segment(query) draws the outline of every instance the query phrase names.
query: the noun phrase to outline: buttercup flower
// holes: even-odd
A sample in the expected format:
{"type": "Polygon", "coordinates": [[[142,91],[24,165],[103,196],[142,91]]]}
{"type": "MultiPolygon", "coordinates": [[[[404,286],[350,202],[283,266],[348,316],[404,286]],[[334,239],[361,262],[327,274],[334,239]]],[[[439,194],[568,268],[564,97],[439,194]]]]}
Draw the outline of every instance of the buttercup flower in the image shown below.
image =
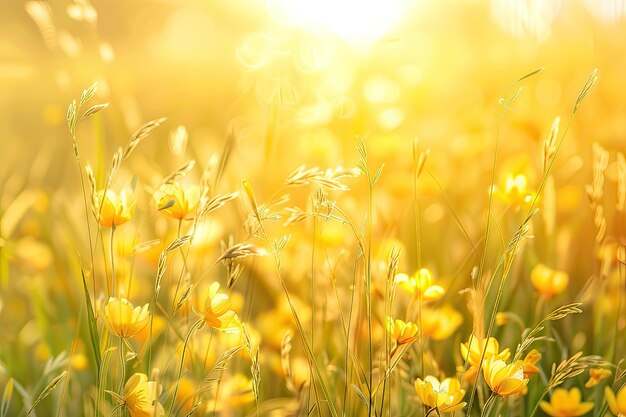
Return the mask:
{"type": "Polygon", "coordinates": [[[471,338],[471,346],[469,341],[466,343],[461,343],[461,353],[463,359],[467,358],[467,362],[471,365],[479,365],[481,357],[484,349],[485,355],[484,361],[485,361],[493,357],[505,361],[512,355],[508,348],[507,348],[500,352],[500,345],[495,337],[491,337],[487,339],[478,340],[475,336],[471,338]]]}
{"type": "Polygon", "coordinates": [[[602,368],[591,368],[589,371],[590,378],[585,384],[585,388],[590,388],[598,385],[600,381],[609,377],[613,374],[610,370],[602,368]]]}
{"type": "Polygon", "coordinates": [[[132,417],[161,417],[165,414],[163,406],[158,402],[161,391],[161,386],[155,381],[148,381],[147,375],[140,373],[136,373],[129,378],[124,387],[124,393],[122,401],[132,417]]]}
{"type": "Polygon", "coordinates": [[[418,328],[417,325],[411,322],[405,322],[398,319],[394,320],[388,317],[388,324],[389,332],[392,333],[397,346],[410,343],[416,340],[418,328]]]}
{"type": "Polygon", "coordinates": [[[164,184],[154,193],[153,197],[157,204],[160,211],[169,216],[176,219],[184,219],[193,215],[200,198],[200,188],[196,185],[184,185],[177,182],[164,184]]]}
{"type": "Polygon", "coordinates": [[[534,287],[542,294],[548,297],[551,297],[564,291],[568,284],[569,278],[567,273],[563,271],[554,270],[542,264],[538,264],[531,270],[531,281],[534,287]]]}
{"type": "Polygon", "coordinates": [[[498,396],[505,397],[518,394],[522,394],[529,380],[524,377],[524,369],[521,361],[517,361],[511,364],[507,365],[504,360],[497,359],[493,356],[483,364],[483,372],[485,380],[492,391],[498,396]]]}
{"type": "Polygon", "coordinates": [[[626,386],[620,389],[616,396],[612,390],[607,386],[605,389],[605,396],[610,409],[612,413],[619,417],[626,417],[626,386]]]}
{"type": "Polygon", "coordinates": [[[203,314],[204,320],[206,325],[221,331],[229,333],[234,333],[239,332],[241,328],[241,324],[238,317],[234,311],[230,309],[230,301],[228,295],[223,293],[218,293],[220,287],[219,283],[214,282],[209,289],[209,292],[205,304],[205,308],[203,314]]]}
{"type": "Polygon", "coordinates": [[[119,195],[109,189],[105,193],[103,189],[95,194],[94,208],[96,213],[99,217],[99,222],[102,227],[117,227],[129,221],[134,212],[134,200],[129,196],[125,190],[122,190],[119,195]]]}
{"type": "Polygon", "coordinates": [[[438,309],[424,309],[422,316],[422,325],[424,335],[434,340],[441,340],[446,339],[451,336],[462,323],[463,319],[462,315],[457,310],[447,305],[438,309]]]}
{"type": "Polygon", "coordinates": [[[518,206],[522,205],[531,201],[532,196],[528,191],[528,181],[526,176],[522,174],[518,174],[516,175],[508,175],[505,181],[504,187],[495,187],[494,194],[498,196],[503,201],[510,204],[518,206]]]}
{"type": "Polygon", "coordinates": [[[536,364],[542,357],[541,352],[540,354],[538,350],[534,349],[528,353],[522,362],[524,372],[524,376],[527,378],[535,374],[538,374],[540,371],[536,364]]]}
{"type": "Polygon", "coordinates": [[[428,269],[422,268],[416,272],[416,274],[412,276],[402,273],[396,275],[395,280],[401,287],[415,298],[419,298],[421,293],[422,300],[426,301],[435,300],[441,298],[444,293],[444,289],[440,286],[432,284],[432,276],[428,269]]]}
{"type": "MultiPolygon", "coordinates": [[[[508,348],[504,349],[501,353],[499,350],[499,342],[493,337],[480,340],[475,336],[470,338],[471,342],[462,343],[460,347],[463,361],[467,358],[468,368],[464,374],[464,380],[471,380],[477,374],[482,352],[485,351],[483,362],[484,363],[491,358],[499,359],[505,361],[510,357],[510,352],[508,348]]],[[[463,365],[459,365],[458,369],[459,373],[463,371],[463,365]]]]}
{"type": "Polygon", "coordinates": [[[150,321],[150,315],[147,303],[142,307],[134,307],[127,299],[111,297],[101,311],[101,315],[108,330],[112,333],[120,337],[125,338],[133,337],[144,329],[150,321]]]}
{"type": "Polygon", "coordinates": [[[465,390],[461,389],[461,384],[457,379],[447,378],[440,382],[435,376],[428,376],[422,381],[419,377],[415,383],[415,388],[420,401],[425,405],[431,408],[437,408],[439,412],[453,412],[461,409],[467,404],[461,401],[465,394],[465,390]]]}
{"type": "Polygon", "coordinates": [[[544,412],[553,417],[575,417],[584,415],[594,407],[594,402],[581,402],[581,394],[579,388],[573,388],[569,391],[565,389],[559,388],[554,391],[550,400],[550,402],[544,401],[540,402],[540,407],[544,412]]]}

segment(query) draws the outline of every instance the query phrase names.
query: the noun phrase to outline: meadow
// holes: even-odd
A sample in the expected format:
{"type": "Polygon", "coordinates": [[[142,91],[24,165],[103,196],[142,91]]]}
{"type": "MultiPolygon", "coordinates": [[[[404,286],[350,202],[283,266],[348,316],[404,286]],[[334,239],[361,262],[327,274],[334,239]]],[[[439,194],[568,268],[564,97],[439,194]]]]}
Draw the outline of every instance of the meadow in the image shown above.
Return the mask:
{"type": "Polygon", "coordinates": [[[626,42],[626,2],[622,0],[533,1],[529,0],[335,0],[193,0],[5,0],[0,11],[0,417],[383,416],[626,417],[626,42]]]}

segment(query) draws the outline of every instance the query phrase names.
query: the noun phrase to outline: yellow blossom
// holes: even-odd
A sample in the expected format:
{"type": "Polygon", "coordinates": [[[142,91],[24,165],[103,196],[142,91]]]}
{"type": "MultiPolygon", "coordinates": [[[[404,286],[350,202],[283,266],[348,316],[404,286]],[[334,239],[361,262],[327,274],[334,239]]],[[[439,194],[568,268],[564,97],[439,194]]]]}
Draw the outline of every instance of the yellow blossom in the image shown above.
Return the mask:
{"type": "Polygon", "coordinates": [[[483,367],[483,372],[485,380],[492,391],[497,395],[503,397],[514,395],[522,394],[529,380],[524,377],[524,368],[521,360],[507,365],[506,361],[492,357],[484,362],[483,367]]]}
{"type": "Polygon", "coordinates": [[[503,201],[510,204],[518,206],[530,202],[533,196],[528,191],[528,181],[526,176],[522,174],[518,174],[516,175],[508,175],[505,181],[504,187],[495,187],[494,194],[498,196],[503,201]]]}
{"type": "Polygon", "coordinates": [[[420,401],[425,405],[431,408],[435,408],[440,412],[453,412],[461,409],[467,404],[461,401],[464,396],[465,392],[461,387],[460,383],[457,379],[447,378],[440,382],[435,376],[426,376],[423,381],[419,377],[415,383],[415,388],[420,401]]]}
{"type": "Polygon", "coordinates": [[[210,286],[205,305],[203,315],[205,323],[208,326],[227,333],[235,333],[240,331],[241,325],[238,317],[234,311],[230,309],[230,300],[227,294],[221,293],[218,292],[220,287],[219,283],[215,282],[210,286]]]}
{"type": "Polygon", "coordinates": [[[626,386],[622,387],[619,391],[616,396],[612,390],[607,386],[605,389],[605,394],[607,402],[612,413],[619,417],[626,417],[626,386]]]}
{"type": "Polygon", "coordinates": [[[613,374],[610,370],[602,368],[591,368],[589,371],[590,378],[585,384],[585,388],[590,388],[598,385],[600,381],[607,378],[613,374]]]}
{"type": "Polygon", "coordinates": [[[531,270],[531,281],[534,287],[542,294],[548,297],[551,297],[564,291],[568,284],[569,278],[567,272],[552,269],[542,264],[538,264],[531,270]]]}
{"type": "Polygon", "coordinates": [[[523,360],[522,363],[524,370],[524,374],[527,378],[534,374],[538,374],[540,371],[536,364],[542,357],[541,353],[538,350],[534,349],[529,352],[523,360]]]}
{"type": "Polygon", "coordinates": [[[440,286],[432,284],[433,279],[431,274],[428,269],[422,268],[416,272],[416,274],[412,276],[402,273],[396,275],[395,280],[403,289],[416,298],[422,297],[422,300],[427,301],[439,299],[444,293],[444,289],[440,286]]]}
{"type": "Polygon", "coordinates": [[[136,373],[125,383],[122,401],[129,412],[131,417],[162,417],[165,413],[162,405],[158,402],[161,391],[160,385],[155,381],[148,381],[147,375],[140,373],[136,373]]]}
{"type": "Polygon", "coordinates": [[[505,312],[497,312],[496,315],[495,320],[495,324],[499,326],[503,326],[509,323],[510,319],[510,316],[505,312]]]}
{"type": "Polygon", "coordinates": [[[101,314],[105,324],[111,333],[123,338],[128,338],[134,336],[143,330],[147,326],[150,321],[150,315],[147,303],[142,307],[134,307],[127,299],[111,297],[107,303],[103,308],[101,314]]]}
{"type": "Polygon", "coordinates": [[[135,205],[134,201],[124,189],[118,195],[112,190],[108,189],[106,192],[102,190],[96,193],[95,198],[94,206],[95,211],[98,216],[101,227],[117,227],[129,221],[133,214],[135,205]]]}
{"type": "Polygon", "coordinates": [[[555,390],[549,402],[543,400],[540,404],[541,409],[550,416],[555,417],[575,417],[584,415],[594,407],[594,402],[581,402],[581,391],[577,388],[573,388],[569,391],[565,389],[560,388],[555,390]]]}
{"type": "MultiPolygon", "coordinates": [[[[493,337],[486,339],[479,340],[476,336],[470,337],[471,345],[469,341],[466,343],[462,343],[460,347],[463,361],[467,360],[468,368],[464,373],[464,380],[471,380],[478,372],[478,366],[480,362],[483,351],[485,351],[483,361],[483,363],[491,358],[500,359],[506,361],[510,356],[510,352],[508,348],[504,349],[501,353],[499,350],[499,342],[493,337]]],[[[463,372],[463,365],[459,365],[458,370],[459,372],[463,372]]]]}
{"type": "Polygon", "coordinates": [[[398,319],[394,320],[388,317],[388,328],[390,333],[392,333],[397,347],[398,346],[410,343],[416,340],[418,330],[417,325],[411,322],[405,322],[398,319]]]}
{"type": "Polygon", "coordinates": [[[160,211],[173,218],[181,220],[194,215],[200,196],[200,188],[196,185],[184,185],[177,182],[164,184],[154,193],[153,197],[157,204],[160,211]]]}
{"type": "Polygon", "coordinates": [[[462,323],[463,319],[462,315],[457,310],[447,305],[438,309],[424,309],[422,316],[422,320],[423,334],[428,337],[434,340],[441,340],[446,339],[451,336],[462,323]]]}

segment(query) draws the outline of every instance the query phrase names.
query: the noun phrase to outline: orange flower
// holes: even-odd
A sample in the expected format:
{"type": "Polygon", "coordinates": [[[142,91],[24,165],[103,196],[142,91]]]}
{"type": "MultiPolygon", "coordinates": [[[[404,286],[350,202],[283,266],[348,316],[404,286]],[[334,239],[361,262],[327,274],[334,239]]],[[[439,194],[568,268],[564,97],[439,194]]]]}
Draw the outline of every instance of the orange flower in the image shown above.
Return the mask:
{"type": "Polygon", "coordinates": [[[613,374],[610,370],[602,368],[591,368],[589,371],[590,378],[585,384],[585,388],[590,388],[598,385],[600,381],[609,377],[613,374]]]}
{"type": "Polygon", "coordinates": [[[551,297],[564,291],[567,287],[569,281],[569,277],[567,273],[563,271],[554,270],[542,264],[538,264],[531,270],[531,281],[533,285],[539,292],[547,297],[551,297]]]}
{"type": "Polygon", "coordinates": [[[573,388],[569,390],[559,388],[555,390],[549,402],[543,401],[540,404],[541,409],[549,415],[553,417],[576,417],[584,415],[594,407],[594,402],[581,402],[581,394],[579,388],[573,388]]]}
{"type": "Polygon", "coordinates": [[[524,374],[527,378],[535,374],[538,374],[540,371],[536,364],[542,357],[541,352],[540,354],[538,350],[534,349],[528,353],[522,362],[524,370],[524,374]]]}

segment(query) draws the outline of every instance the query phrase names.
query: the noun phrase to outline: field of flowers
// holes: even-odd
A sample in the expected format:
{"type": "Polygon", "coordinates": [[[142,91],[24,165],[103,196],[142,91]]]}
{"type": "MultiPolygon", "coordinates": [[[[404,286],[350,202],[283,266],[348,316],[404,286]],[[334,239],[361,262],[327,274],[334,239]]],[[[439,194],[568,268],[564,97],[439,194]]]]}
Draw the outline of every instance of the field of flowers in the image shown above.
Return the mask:
{"type": "Polygon", "coordinates": [[[626,0],[239,0],[3,0],[0,11],[0,417],[199,417],[204,416],[531,417],[626,416],[626,0]]]}

